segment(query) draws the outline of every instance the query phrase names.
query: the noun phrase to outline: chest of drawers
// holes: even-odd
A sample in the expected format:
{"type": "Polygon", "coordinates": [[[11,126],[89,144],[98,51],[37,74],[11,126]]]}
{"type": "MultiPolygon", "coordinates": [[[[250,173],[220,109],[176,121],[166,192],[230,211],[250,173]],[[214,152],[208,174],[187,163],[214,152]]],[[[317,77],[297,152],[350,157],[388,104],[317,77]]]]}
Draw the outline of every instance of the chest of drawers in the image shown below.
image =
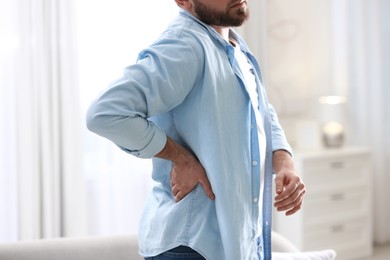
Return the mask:
{"type": "Polygon", "coordinates": [[[373,176],[370,164],[370,153],[368,149],[360,147],[347,148],[295,153],[294,158],[298,172],[305,184],[307,191],[302,209],[296,215],[286,217],[283,213],[275,213],[275,230],[289,239],[302,251],[322,250],[331,248],[337,251],[337,259],[352,259],[372,254],[372,190],[371,186],[373,176]]]}

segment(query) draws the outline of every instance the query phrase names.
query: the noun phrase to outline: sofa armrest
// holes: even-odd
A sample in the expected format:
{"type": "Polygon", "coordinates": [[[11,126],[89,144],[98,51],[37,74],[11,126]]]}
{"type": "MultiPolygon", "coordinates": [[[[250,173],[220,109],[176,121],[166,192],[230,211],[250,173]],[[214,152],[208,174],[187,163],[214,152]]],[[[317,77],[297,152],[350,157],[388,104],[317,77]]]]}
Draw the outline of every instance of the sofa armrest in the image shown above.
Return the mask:
{"type": "Polygon", "coordinates": [[[13,243],[1,244],[0,247],[0,259],[13,260],[105,260],[109,259],[122,260],[142,260],[143,258],[138,255],[138,245],[136,236],[115,236],[111,237],[98,237],[76,238],[67,238],[49,239],[29,241],[22,241],[13,243]]]}

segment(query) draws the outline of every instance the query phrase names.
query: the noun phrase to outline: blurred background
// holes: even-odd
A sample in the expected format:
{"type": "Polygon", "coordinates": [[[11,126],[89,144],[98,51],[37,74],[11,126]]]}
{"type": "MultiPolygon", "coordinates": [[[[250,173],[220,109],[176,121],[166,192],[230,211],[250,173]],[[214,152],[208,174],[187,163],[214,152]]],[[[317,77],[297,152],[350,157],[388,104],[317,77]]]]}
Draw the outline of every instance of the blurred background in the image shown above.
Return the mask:
{"type": "MultiPolygon", "coordinates": [[[[115,145],[87,131],[84,122],[85,112],[90,102],[119,75],[124,67],[135,62],[138,52],[151,43],[179,12],[173,0],[77,0],[0,0],[0,218],[0,242],[67,236],[123,234],[136,234],[145,196],[151,186],[150,161],[133,158],[119,150],[115,145]]],[[[331,156],[343,155],[350,159],[363,149],[367,163],[365,170],[369,199],[363,210],[370,212],[364,225],[371,225],[367,230],[370,243],[380,245],[390,243],[390,205],[387,200],[387,190],[390,180],[390,102],[390,1],[386,0],[250,0],[251,18],[242,28],[237,28],[261,63],[269,99],[277,111],[288,138],[297,154],[297,160],[313,153],[320,162],[331,156]],[[338,122],[336,126],[332,123],[326,130],[322,127],[329,122],[338,122]],[[338,97],[334,99],[318,99],[322,97],[338,97]]],[[[331,180],[337,185],[339,176],[331,180]]]]}

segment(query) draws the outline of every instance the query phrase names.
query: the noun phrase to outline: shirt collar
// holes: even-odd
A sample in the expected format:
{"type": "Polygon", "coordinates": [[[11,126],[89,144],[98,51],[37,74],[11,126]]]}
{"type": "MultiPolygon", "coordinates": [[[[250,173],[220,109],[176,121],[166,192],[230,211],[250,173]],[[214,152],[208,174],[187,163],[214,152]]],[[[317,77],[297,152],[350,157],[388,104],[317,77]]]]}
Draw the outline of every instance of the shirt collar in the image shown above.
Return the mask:
{"type": "MultiPolygon", "coordinates": [[[[193,20],[204,27],[209,33],[209,34],[224,46],[227,51],[228,51],[228,49],[233,47],[223,39],[219,33],[211,26],[203,22],[196,17],[194,16],[186,10],[182,8],[180,8],[180,15],[185,16],[193,20]]],[[[246,53],[250,53],[246,44],[242,38],[231,28],[229,30],[229,37],[233,38],[239,45],[242,51],[246,53]]]]}

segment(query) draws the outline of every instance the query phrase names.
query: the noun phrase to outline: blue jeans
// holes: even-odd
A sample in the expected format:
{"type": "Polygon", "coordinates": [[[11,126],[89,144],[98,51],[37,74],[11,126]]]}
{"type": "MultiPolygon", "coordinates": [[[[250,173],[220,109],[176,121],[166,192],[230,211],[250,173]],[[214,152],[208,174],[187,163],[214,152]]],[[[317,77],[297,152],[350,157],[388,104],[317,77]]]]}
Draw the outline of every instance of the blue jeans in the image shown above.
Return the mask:
{"type": "Polygon", "coordinates": [[[205,260],[205,258],[203,257],[198,253],[189,247],[184,246],[180,246],[153,257],[148,257],[144,259],[147,260],[205,260]]]}

